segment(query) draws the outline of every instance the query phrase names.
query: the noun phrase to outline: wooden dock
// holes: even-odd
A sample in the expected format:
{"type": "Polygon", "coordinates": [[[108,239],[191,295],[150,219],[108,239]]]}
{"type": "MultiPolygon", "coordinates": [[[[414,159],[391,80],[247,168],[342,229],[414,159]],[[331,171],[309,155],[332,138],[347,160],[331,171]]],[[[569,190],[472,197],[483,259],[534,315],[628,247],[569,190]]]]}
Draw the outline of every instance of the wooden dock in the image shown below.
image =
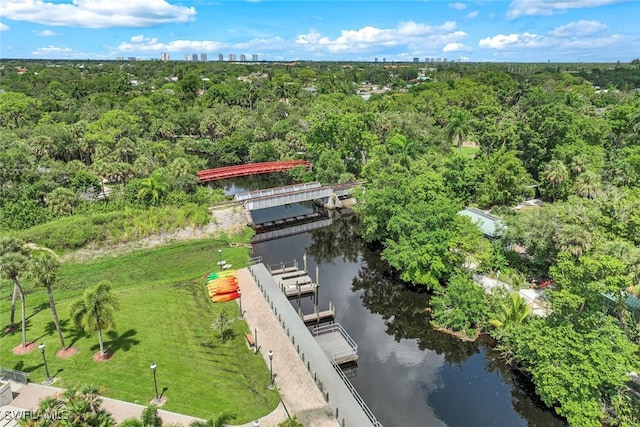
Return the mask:
{"type": "Polygon", "coordinates": [[[333,322],[335,318],[335,307],[330,301],[328,310],[321,311],[316,308],[314,312],[315,313],[305,314],[300,313],[300,316],[305,324],[305,325],[309,326],[311,325],[329,322],[333,322]]]}
{"type": "Polygon", "coordinates": [[[276,264],[267,266],[269,273],[277,280],[276,276],[287,273],[300,271],[298,267],[298,263],[297,260],[292,261],[294,262],[276,264]]]}
{"type": "Polygon", "coordinates": [[[358,346],[339,323],[334,323],[317,327],[312,330],[315,339],[328,357],[334,362],[339,365],[352,364],[358,361],[358,346]]]}
{"type": "Polygon", "coordinates": [[[299,285],[291,285],[280,287],[289,299],[304,297],[302,296],[314,295],[317,289],[318,285],[313,283],[302,284],[304,285],[297,284],[299,285]]]}

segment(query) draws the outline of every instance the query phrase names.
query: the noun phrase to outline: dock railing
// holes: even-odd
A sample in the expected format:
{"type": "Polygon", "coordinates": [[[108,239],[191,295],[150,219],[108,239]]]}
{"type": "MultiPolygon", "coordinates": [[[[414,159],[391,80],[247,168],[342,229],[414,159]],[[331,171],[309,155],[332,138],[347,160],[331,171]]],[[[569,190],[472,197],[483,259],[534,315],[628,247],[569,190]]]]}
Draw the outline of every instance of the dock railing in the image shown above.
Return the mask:
{"type": "Polygon", "coordinates": [[[346,349],[341,351],[331,353],[330,358],[334,363],[340,364],[342,362],[340,361],[357,359],[358,349],[357,345],[340,323],[332,323],[315,327],[311,330],[314,336],[337,332],[341,334],[350,346],[350,349],[346,349]]]}
{"type": "Polygon", "coordinates": [[[283,262],[276,264],[268,265],[267,268],[270,274],[275,275],[290,271],[298,270],[298,260],[294,260],[289,262],[283,262]]]}
{"type": "Polygon", "coordinates": [[[258,256],[258,257],[249,258],[246,262],[247,266],[250,266],[262,263],[262,256],[258,256]]]}
{"type": "Polygon", "coordinates": [[[338,364],[333,360],[329,360],[338,374],[344,382],[347,387],[364,412],[371,422],[375,427],[384,427],[377,419],[373,413],[368,407],[363,399],[351,383],[338,364]]]}

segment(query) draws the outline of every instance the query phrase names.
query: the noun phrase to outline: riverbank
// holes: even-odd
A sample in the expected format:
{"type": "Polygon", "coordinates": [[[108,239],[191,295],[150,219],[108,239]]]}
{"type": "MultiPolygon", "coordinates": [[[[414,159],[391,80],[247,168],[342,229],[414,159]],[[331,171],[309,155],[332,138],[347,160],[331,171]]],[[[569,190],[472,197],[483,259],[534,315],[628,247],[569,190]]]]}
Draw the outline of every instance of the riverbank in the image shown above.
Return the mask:
{"type": "Polygon", "coordinates": [[[245,209],[238,205],[227,205],[222,207],[209,209],[210,221],[206,226],[184,228],[167,232],[158,233],[135,241],[107,246],[92,246],[71,252],[61,257],[62,262],[81,262],[106,256],[112,257],[142,249],[148,249],[171,243],[213,237],[224,233],[229,234],[236,234],[249,231],[247,214],[245,209]]]}

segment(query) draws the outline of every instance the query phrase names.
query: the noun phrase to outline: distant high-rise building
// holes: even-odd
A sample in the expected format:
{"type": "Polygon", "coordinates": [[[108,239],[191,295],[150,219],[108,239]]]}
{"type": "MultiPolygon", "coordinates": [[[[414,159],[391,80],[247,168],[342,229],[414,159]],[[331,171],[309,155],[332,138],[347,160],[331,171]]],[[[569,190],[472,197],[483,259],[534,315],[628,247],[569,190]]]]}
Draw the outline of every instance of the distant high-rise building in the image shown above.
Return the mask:
{"type": "Polygon", "coordinates": [[[168,61],[170,60],[170,56],[169,53],[163,52],[161,55],[160,59],[163,61],[168,61]]]}
{"type": "Polygon", "coordinates": [[[189,54],[184,54],[184,61],[190,61],[190,57],[189,54]]]}
{"type": "Polygon", "coordinates": [[[228,59],[231,63],[232,62],[236,61],[236,55],[232,53],[228,55],[228,59]]]}
{"type": "Polygon", "coordinates": [[[114,59],[117,61],[123,61],[124,59],[123,57],[119,56],[114,59]]]}
{"type": "Polygon", "coordinates": [[[375,57],[374,60],[375,63],[379,62],[378,61],[378,57],[375,57]]]}
{"type": "Polygon", "coordinates": [[[258,60],[258,54],[253,54],[252,56],[252,60],[253,62],[257,62],[258,60]]]}
{"type": "Polygon", "coordinates": [[[386,62],[386,58],[382,58],[382,62],[385,63],[386,62]]]}
{"type": "Polygon", "coordinates": [[[200,56],[200,61],[205,62],[207,62],[207,54],[205,53],[201,53],[200,56]]]}
{"type": "Polygon", "coordinates": [[[128,57],[128,61],[135,61],[138,59],[135,57],[128,57]]]}
{"type": "Polygon", "coordinates": [[[245,54],[241,54],[240,57],[240,61],[242,62],[246,62],[246,56],[245,54]]]}
{"type": "Polygon", "coordinates": [[[418,57],[414,57],[413,60],[414,63],[418,63],[419,62],[419,58],[418,57]]]}
{"type": "Polygon", "coordinates": [[[223,60],[224,62],[224,57],[222,53],[218,54],[218,61],[222,62],[223,60]]]}
{"type": "Polygon", "coordinates": [[[198,55],[197,53],[193,53],[192,56],[192,61],[197,62],[198,60],[198,55]]]}

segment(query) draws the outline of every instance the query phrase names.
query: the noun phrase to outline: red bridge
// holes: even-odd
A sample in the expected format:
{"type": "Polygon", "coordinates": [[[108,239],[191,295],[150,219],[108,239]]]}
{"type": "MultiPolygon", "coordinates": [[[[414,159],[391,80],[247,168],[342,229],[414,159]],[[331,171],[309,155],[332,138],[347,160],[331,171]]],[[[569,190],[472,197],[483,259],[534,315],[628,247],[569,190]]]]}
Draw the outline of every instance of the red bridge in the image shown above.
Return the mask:
{"type": "Polygon", "coordinates": [[[250,175],[285,171],[300,166],[305,167],[311,171],[311,162],[304,160],[293,160],[291,161],[283,161],[256,163],[216,168],[200,171],[195,173],[202,183],[226,178],[250,175]]]}

